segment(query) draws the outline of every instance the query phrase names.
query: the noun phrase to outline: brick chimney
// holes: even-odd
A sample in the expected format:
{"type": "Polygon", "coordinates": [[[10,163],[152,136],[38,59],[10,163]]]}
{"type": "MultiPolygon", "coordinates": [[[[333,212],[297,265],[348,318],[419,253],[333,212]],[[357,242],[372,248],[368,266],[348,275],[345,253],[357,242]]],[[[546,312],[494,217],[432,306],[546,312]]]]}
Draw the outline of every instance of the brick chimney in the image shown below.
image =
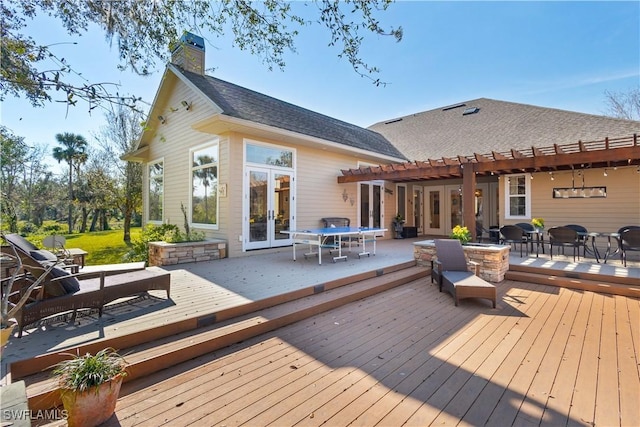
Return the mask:
{"type": "Polygon", "coordinates": [[[205,70],[205,52],[204,39],[201,37],[191,33],[185,32],[171,52],[171,63],[185,70],[202,75],[204,75],[205,70]]]}

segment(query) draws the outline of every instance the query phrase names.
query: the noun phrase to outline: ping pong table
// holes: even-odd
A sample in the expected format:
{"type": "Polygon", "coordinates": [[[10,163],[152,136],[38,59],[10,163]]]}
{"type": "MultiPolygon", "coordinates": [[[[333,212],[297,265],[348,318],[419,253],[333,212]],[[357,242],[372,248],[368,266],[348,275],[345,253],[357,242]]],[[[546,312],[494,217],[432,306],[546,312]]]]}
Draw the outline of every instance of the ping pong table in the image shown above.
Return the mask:
{"type": "Polygon", "coordinates": [[[342,254],[342,247],[343,239],[349,243],[349,249],[351,248],[352,238],[355,237],[362,242],[362,251],[357,255],[360,257],[365,255],[370,256],[371,253],[366,250],[366,241],[372,242],[374,256],[376,251],[376,237],[388,230],[383,228],[353,227],[328,227],[303,230],[289,230],[281,231],[281,233],[290,235],[293,240],[293,260],[296,261],[296,246],[301,244],[309,246],[309,252],[304,254],[305,258],[308,256],[317,255],[319,264],[322,264],[322,249],[329,249],[330,253],[337,250],[339,254],[331,259],[335,262],[342,259],[346,260],[347,256],[342,254]],[[317,251],[314,251],[314,247],[317,247],[317,251]]]}

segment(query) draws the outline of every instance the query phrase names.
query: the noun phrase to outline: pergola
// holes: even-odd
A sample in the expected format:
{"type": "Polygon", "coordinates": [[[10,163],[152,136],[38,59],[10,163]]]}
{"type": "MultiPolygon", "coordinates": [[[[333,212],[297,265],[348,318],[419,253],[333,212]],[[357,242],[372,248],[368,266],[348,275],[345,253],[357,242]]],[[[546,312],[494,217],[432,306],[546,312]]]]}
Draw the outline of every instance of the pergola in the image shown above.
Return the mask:
{"type": "MultiPolygon", "coordinates": [[[[476,185],[476,176],[509,174],[525,172],[533,173],[538,172],[566,170],[577,170],[587,168],[604,168],[640,165],[640,149],[637,134],[630,136],[586,142],[579,141],[575,143],[523,149],[512,149],[508,152],[475,153],[470,156],[458,156],[454,158],[429,159],[425,161],[419,161],[355,168],[341,171],[343,175],[338,177],[338,183],[344,183],[380,180],[395,182],[429,181],[456,178],[462,178],[462,206],[472,206],[476,185]]],[[[475,224],[475,216],[472,209],[463,209],[463,225],[475,224]]],[[[475,226],[469,227],[475,239],[475,226]]]]}

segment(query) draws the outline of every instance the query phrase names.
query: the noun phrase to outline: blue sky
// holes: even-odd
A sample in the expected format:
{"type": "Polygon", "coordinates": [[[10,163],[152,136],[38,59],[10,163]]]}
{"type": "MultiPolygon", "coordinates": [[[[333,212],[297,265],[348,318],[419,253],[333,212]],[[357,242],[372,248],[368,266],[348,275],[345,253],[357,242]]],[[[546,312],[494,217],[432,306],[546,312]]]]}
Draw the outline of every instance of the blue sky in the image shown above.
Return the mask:
{"type": "MultiPolygon", "coordinates": [[[[384,26],[403,26],[405,38],[399,43],[388,37],[367,34],[361,53],[364,61],[381,69],[378,76],[387,86],[376,86],[355,73],[348,62],[337,57],[338,49],[328,47],[329,33],[318,26],[303,28],[296,41],[297,53],[286,54],[286,69],[269,71],[260,59],[234,48],[228,39],[206,37],[206,67],[215,67],[214,76],[318,112],[365,127],[380,121],[482,97],[594,114],[606,114],[605,91],[624,92],[640,87],[640,1],[617,2],[432,2],[400,1],[378,16],[384,26]]],[[[90,82],[114,82],[120,84],[118,92],[136,94],[149,102],[153,100],[165,64],[158,63],[158,71],[149,78],[117,70],[118,56],[115,46],[110,48],[102,32],[96,29],[81,37],[70,37],[50,18],[38,18],[30,27],[29,34],[46,44],[78,41],[77,45],[60,44],[53,48],[90,82]]],[[[2,104],[1,123],[30,144],[48,144],[51,150],[55,145],[55,134],[65,132],[81,133],[92,143],[92,136],[104,125],[103,114],[98,110],[88,113],[85,103],[67,110],[63,104],[52,103],[43,108],[33,108],[25,100],[8,97],[2,104]]]]}

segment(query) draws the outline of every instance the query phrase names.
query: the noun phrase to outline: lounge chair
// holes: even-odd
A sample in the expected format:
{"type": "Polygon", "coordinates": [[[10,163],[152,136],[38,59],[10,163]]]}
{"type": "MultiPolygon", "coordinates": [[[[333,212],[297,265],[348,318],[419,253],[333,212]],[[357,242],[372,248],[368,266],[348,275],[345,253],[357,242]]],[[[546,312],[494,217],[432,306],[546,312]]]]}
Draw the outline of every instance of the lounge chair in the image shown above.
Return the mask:
{"type": "Polygon", "coordinates": [[[477,276],[478,265],[474,263],[474,272],[468,271],[468,264],[462,247],[459,241],[455,239],[437,239],[435,242],[437,258],[435,265],[437,270],[436,274],[440,292],[444,289],[453,296],[455,302],[455,306],[458,306],[459,300],[467,298],[478,298],[489,299],[492,303],[494,309],[496,306],[497,294],[496,287],[492,284],[477,276]]]}
{"type": "Polygon", "coordinates": [[[73,320],[78,309],[97,309],[101,317],[105,304],[120,298],[139,295],[151,290],[163,290],[167,292],[167,298],[170,297],[170,273],[147,269],[111,275],[101,272],[96,278],[96,273],[92,273],[89,279],[83,273],[71,274],[55,264],[43,264],[29,253],[10,242],[14,239],[3,236],[19,257],[22,264],[20,273],[13,289],[12,301],[19,299],[34,281],[45,275],[41,285],[32,290],[28,301],[19,311],[16,318],[19,326],[18,337],[21,337],[24,327],[49,316],[64,312],[73,311],[73,320]]]}
{"type": "MultiPolygon", "coordinates": [[[[15,247],[20,249],[23,253],[27,253],[40,262],[45,267],[52,263],[59,264],[62,268],[70,270],[73,273],[77,273],[79,269],[79,265],[75,264],[72,257],[63,252],[59,251],[60,247],[58,245],[60,241],[54,241],[49,243],[47,238],[47,243],[44,245],[50,244],[53,246],[47,246],[55,250],[53,251],[46,249],[40,249],[19,234],[12,233],[10,234],[3,234],[2,237],[9,243],[15,247]]],[[[55,236],[56,238],[60,238],[62,236],[55,236]]]]}

